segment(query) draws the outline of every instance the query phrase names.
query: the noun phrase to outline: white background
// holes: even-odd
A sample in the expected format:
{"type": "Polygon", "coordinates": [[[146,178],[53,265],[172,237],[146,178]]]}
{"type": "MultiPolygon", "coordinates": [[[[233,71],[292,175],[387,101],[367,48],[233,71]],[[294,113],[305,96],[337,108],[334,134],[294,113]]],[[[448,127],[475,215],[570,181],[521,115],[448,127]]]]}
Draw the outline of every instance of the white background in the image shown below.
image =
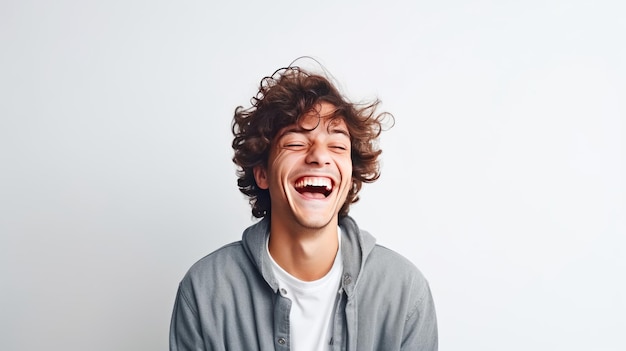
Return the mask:
{"type": "Polygon", "coordinates": [[[309,1],[235,1],[228,4],[205,1],[1,1],[0,12],[0,350],[167,350],[169,321],[177,285],[191,263],[224,244],[237,239],[252,220],[247,202],[237,190],[230,146],[230,123],[235,106],[248,104],[261,78],[304,54],[315,57],[336,77],[347,96],[356,101],[379,97],[397,124],[382,136],[383,158],[382,179],[362,190],[362,199],[350,213],[383,244],[409,257],[429,279],[438,311],[441,350],[626,350],[626,307],[626,5],[620,1],[309,1]]]}

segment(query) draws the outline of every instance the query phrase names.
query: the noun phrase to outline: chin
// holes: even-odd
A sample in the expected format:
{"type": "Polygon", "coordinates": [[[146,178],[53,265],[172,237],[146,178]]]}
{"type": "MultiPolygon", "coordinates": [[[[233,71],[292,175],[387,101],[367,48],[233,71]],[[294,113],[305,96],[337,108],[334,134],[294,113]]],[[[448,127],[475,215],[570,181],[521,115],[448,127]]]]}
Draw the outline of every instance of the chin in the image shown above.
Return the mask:
{"type": "Polygon", "coordinates": [[[328,226],[333,222],[334,216],[330,215],[322,216],[305,216],[307,215],[297,218],[297,222],[303,227],[309,229],[322,229],[328,226]]]}

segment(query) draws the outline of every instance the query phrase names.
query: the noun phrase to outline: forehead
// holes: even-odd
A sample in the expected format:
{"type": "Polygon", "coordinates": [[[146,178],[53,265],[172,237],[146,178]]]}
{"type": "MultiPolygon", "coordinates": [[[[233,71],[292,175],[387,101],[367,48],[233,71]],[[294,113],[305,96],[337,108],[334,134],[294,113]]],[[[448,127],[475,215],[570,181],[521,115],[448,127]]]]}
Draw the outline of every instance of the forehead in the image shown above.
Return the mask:
{"type": "Polygon", "coordinates": [[[349,136],[348,129],[343,116],[333,105],[325,102],[321,102],[313,107],[310,111],[300,116],[296,122],[284,129],[302,129],[302,132],[318,130],[318,128],[325,129],[330,133],[331,132],[340,130],[343,133],[349,136]]]}
{"type": "Polygon", "coordinates": [[[303,116],[294,124],[284,129],[296,131],[292,129],[300,130],[302,132],[311,132],[321,130],[325,130],[330,133],[341,131],[349,135],[347,126],[342,116],[340,115],[331,115],[321,116],[317,114],[311,114],[303,115],[303,116]]]}

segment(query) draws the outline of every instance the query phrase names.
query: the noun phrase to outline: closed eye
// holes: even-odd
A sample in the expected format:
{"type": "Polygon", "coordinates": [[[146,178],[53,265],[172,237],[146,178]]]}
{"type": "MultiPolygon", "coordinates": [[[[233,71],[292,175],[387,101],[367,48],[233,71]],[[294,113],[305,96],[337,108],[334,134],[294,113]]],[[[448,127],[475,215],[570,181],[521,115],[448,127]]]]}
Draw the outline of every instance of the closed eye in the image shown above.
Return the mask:
{"type": "Polygon", "coordinates": [[[305,144],[303,143],[287,143],[283,145],[286,148],[295,150],[299,150],[305,147],[305,144]]]}

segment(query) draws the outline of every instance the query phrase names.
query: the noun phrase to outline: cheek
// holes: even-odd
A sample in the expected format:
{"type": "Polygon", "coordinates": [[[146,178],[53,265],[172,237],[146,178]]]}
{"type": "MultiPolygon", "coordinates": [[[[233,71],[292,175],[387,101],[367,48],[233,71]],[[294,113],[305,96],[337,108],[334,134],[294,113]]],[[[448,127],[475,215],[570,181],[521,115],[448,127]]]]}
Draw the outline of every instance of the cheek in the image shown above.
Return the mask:
{"type": "Polygon", "coordinates": [[[353,181],[352,167],[351,164],[350,164],[339,167],[339,171],[341,176],[341,182],[342,186],[346,192],[350,189],[353,181]]]}
{"type": "Polygon", "coordinates": [[[276,181],[280,181],[287,176],[294,162],[289,156],[285,155],[277,155],[272,161],[273,177],[276,181]]]}
{"type": "Polygon", "coordinates": [[[352,161],[350,156],[345,156],[347,157],[342,157],[341,159],[337,160],[337,164],[342,175],[344,177],[352,178],[352,161]]]}

